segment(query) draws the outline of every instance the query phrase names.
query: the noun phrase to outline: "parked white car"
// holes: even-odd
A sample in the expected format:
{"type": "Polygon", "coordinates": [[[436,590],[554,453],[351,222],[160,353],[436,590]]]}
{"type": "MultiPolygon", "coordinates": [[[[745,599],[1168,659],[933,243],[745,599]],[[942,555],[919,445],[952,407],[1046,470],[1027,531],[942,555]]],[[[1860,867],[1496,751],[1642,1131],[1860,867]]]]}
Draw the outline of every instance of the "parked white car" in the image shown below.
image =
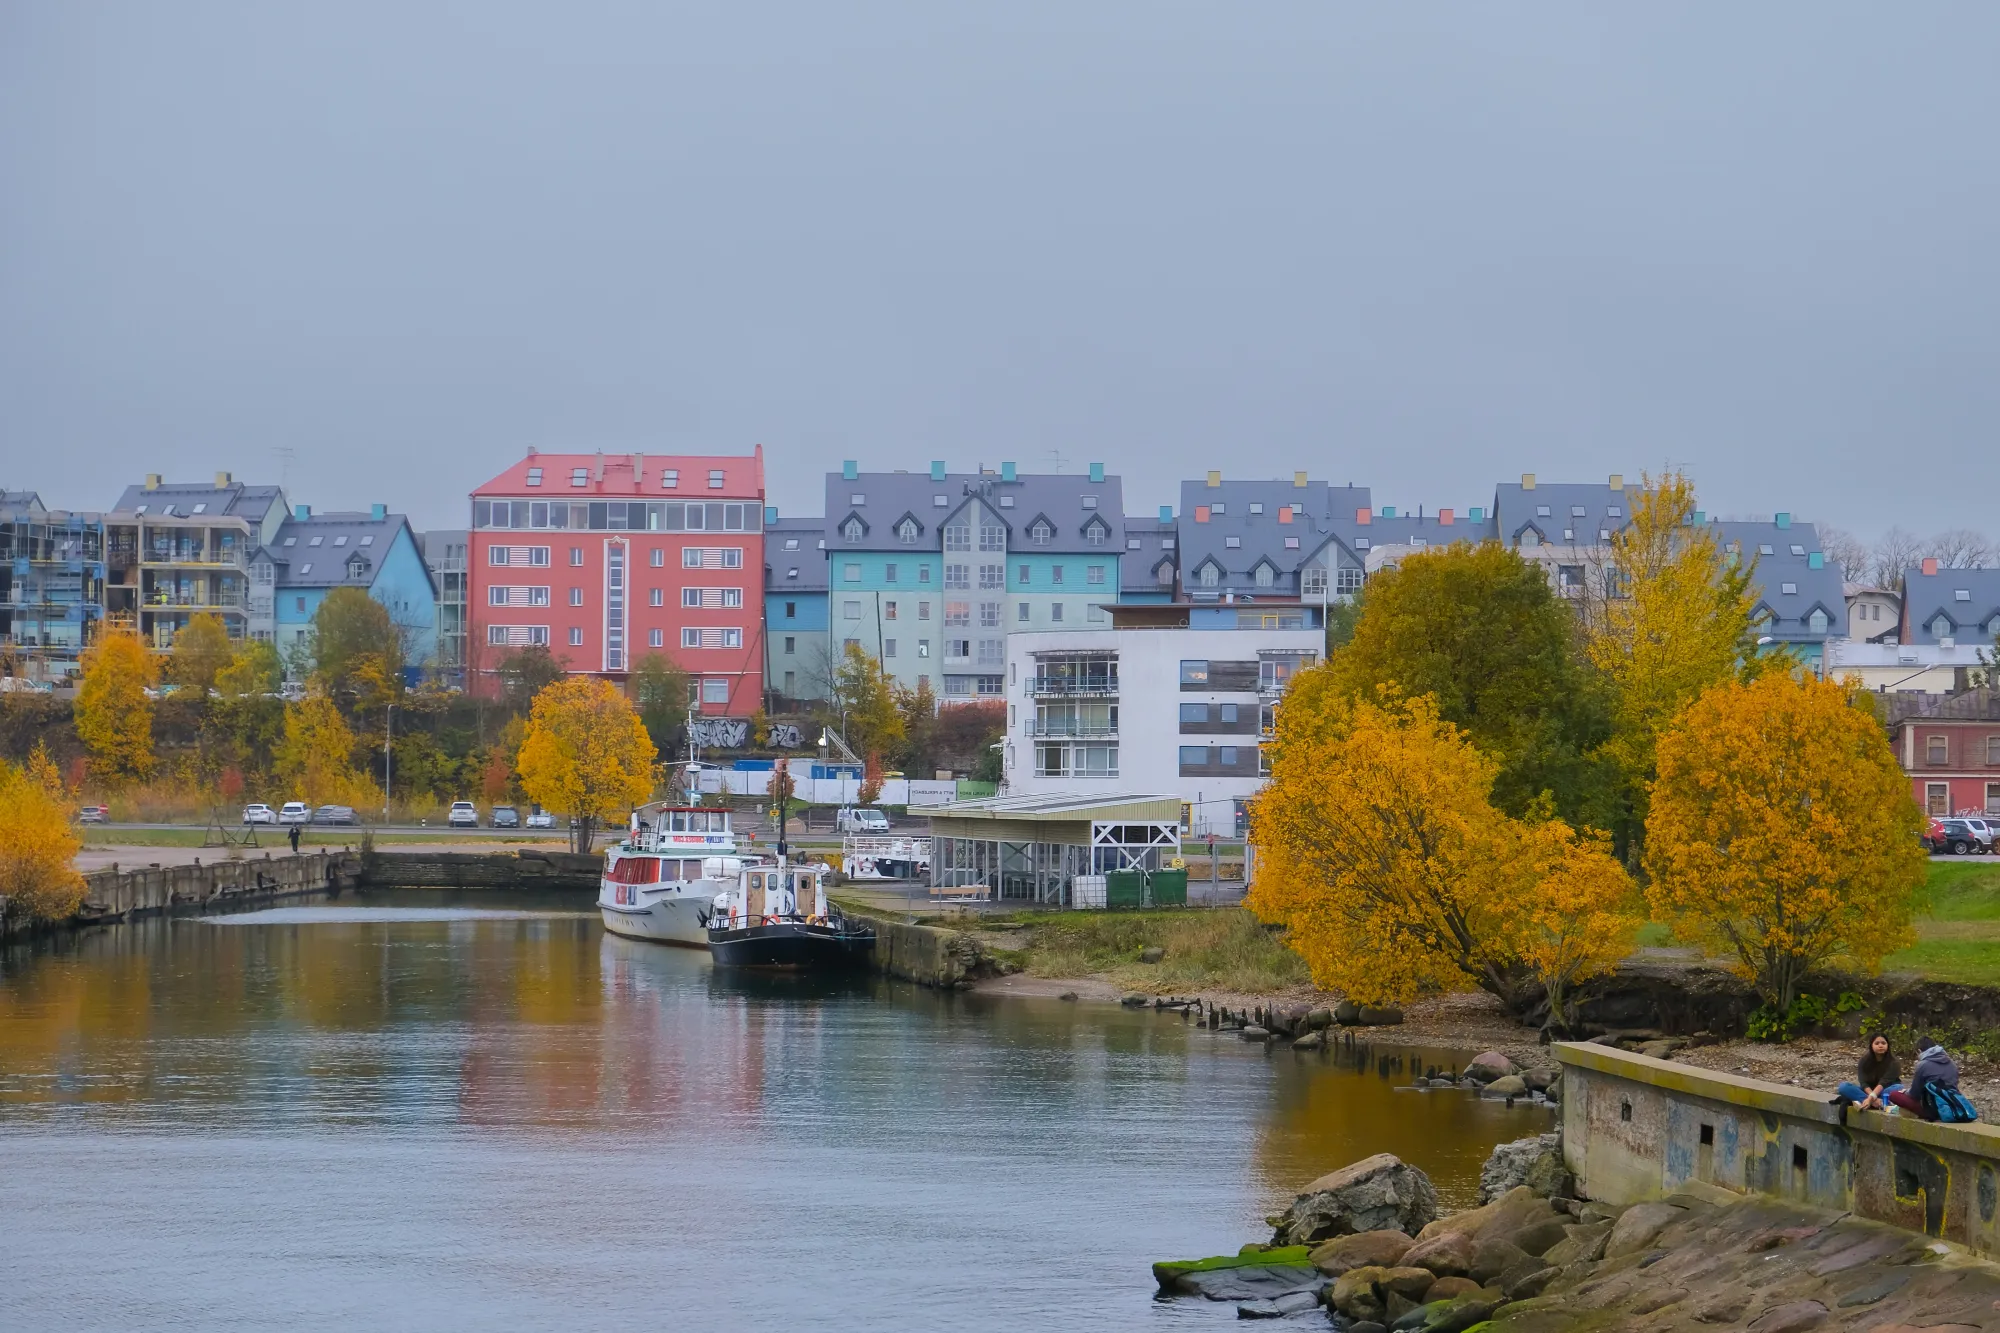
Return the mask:
{"type": "Polygon", "coordinates": [[[311,819],[311,808],[301,801],[291,801],[284,804],[277,816],[276,822],[281,825],[307,825],[311,819]]]}
{"type": "Polygon", "coordinates": [[[553,829],[555,825],[554,816],[548,811],[536,808],[526,818],[525,827],[529,829],[553,829]]]}
{"type": "Polygon", "coordinates": [[[890,828],[889,819],[883,811],[870,807],[842,807],[836,814],[836,831],[844,833],[887,833],[890,828]]]}
{"type": "Polygon", "coordinates": [[[246,825],[273,825],[279,822],[277,813],[265,803],[250,803],[243,809],[242,823],[246,825]]]}
{"type": "Polygon", "coordinates": [[[468,801],[458,801],[453,803],[449,811],[447,821],[449,827],[478,827],[479,818],[476,806],[468,801]]]}

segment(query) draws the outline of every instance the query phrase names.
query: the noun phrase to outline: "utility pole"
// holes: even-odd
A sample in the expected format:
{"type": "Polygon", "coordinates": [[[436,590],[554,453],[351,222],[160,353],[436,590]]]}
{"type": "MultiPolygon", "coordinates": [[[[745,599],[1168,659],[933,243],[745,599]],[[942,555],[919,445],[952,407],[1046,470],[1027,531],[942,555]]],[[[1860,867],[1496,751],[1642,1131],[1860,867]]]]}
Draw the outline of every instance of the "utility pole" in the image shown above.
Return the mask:
{"type": "Polygon", "coordinates": [[[383,809],[383,821],[385,825],[389,822],[392,791],[392,760],[393,716],[394,704],[387,705],[385,716],[385,736],[384,755],[385,763],[384,778],[385,803],[383,809]]]}

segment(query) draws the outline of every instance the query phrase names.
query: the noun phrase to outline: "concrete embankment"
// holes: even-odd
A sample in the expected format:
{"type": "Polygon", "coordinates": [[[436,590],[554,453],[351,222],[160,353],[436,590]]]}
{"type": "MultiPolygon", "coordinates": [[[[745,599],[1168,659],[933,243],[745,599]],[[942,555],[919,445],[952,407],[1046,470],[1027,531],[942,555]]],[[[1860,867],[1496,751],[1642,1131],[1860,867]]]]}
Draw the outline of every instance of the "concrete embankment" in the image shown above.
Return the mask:
{"type": "Polygon", "coordinates": [[[876,929],[876,943],[871,962],[877,971],[933,988],[950,989],[966,986],[992,968],[977,940],[965,931],[902,922],[864,913],[852,913],[865,919],[876,929]]]}

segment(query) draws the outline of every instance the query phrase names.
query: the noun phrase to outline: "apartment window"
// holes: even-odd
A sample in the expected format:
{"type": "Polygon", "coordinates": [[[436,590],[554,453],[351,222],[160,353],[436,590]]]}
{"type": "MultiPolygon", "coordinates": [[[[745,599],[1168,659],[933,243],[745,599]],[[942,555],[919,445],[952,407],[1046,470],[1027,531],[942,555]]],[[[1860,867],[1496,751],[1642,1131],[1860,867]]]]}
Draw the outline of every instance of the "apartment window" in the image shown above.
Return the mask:
{"type": "Polygon", "coordinates": [[[845,540],[851,542],[858,542],[862,540],[865,533],[865,526],[858,516],[847,519],[842,527],[842,535],[845,540]]]}
{"type": "Polygon", "coordinates": [[[582,547],[571,547],[569,551],[569,562],[572,567],[581,567],[584,563],[584,555],[582,547]]]}
{"type": "MultiPolygon", "coordinates": [[[[699,608],[702,602],[701,589],[697,587],[684,587],[681,591],[681,606],[688,608],[699,608]]],[[[652,605],[663,605],[663,590],[655,589],[652,594],[653,598],[652,605]]]]}
{"type": "Polygon", "coordinates": [[[702,682],[702,703],[707,704],[719,704],[726,705],[729,701],[729,682],[727,678],[705,678],[702,682]]]}
{"type": "Polygon", "coordinates": [[[796,671],[786,671],[783,676],[784,686],[783,684],[784,693],[789,697],[796,697],[796,671]]]}
{"type": "Polygon", "coordinates": [[[1990,816],[1996,814],[2000,814],[2000,783],[1987,783],[1985,790],[1985,813],[1990,816]]]}
{"type": "Polygon", "coordinates": [[[1054,565],[1050,567],[1051,584],[1058,587],[1064,585],[1064,567],[1060,565],[1054,565]]]}
{"type": "Polygon", "coordinates": [[[978,663],[983,666],[997,667],[1004,662],[1004,639],[980,639],[978,643],[978,663]]]}
{"type": "Polygon", "coordinates": [[[662,472],[662,488],[667,489],[678,489],[678,469],[668,469],[662,472]]]}
{"type": "Polygon", "coordinates": [[[1364,576],[1362,570],[1353,568],[1342,568],[1337,571],[1336,580],[1336,589],[1338,593],[1348,594],[1360,592],[1364,576]]]}
{"type": "Polygon", "coordinates": [[[897,640],[893,638],[885,638],[883,641],[883,658],[894,658],[897,654],[897,640]]]}
{"type": "Polygon", "coordinates": [[[1227,768],[1234,768],[1238,763],[1237,747],[1231,746],[1218,747],[1218,765],[1227,768]]]}
{"type": "Polygon", "coordinates": [[[1941,614],[1932,621],[1930,628],[1934,637],[1941,638],[1949,637],[1954,627],[1951,621],[1945,616],[1941,614]]]}
{"type": "Polygon", "coordinates": [[[701,633],[698,627],[684,627],[681,631],[681,647],[685,649],[701,647],[701,633]]]}
{"type": "Polygon", "coordinates": [[[1027,587],[1031,585],[1032,579],[1031,565],[1022,564],[1017,567],[1017,585],[1021,587],[1027,587]]]}
{"type": "Polygon", "coordinates": [[[1254,572],[1253,580],[1256,586],[1262,588],[1271,588],[1274,583],[1274,572],[1271,565],[1260,563],[1254,572]]]}
{"type": "Polygon", "coordinates": [[[861,601],[854,599],[843,600],[843,618],[847,620],[858,620],[861,616],[861,601]]]}
{"type": "Polygon", "coordinates": [[[944,586],[947,590],[971,590],[971,566],[967,564],[946,563],[945,567],[944,586]]]}
{"type": "Polygon", "coordinates": [[[921,564],[918,568],[918,577],[917,582],[921,585],[928,585],[931,581],[931,567],[927,564],[921,564]]]}
{"type": "Polygon", "coordinates": [[[982,519],[979,529],[979,551],[984,552],[1005,552],[1005,529],[1002,524],[987,522],[982,519]]]}
{"type": "Polygon", "coordinates": [[[793,655],[796,651],[796,636],[785,636],[783,639],[783,652],[787,655],[793,655]]]}
{"type": "Polygon", "coordinates": [[[1926,738],[1926,763],[1935,766],[1941,766],[1948,763],[1948,737],[1941,735],[1931,735],[1926,738]]]}
{"type": "Polygon", "coordinates": [[[302,613],[306,610],[304,597],[299,597],[295,599],[295,613],[302,613]]]}
{"type": "Polygon", "coordinates": [[[569,592],[569,605],[580,608],[583,604],[583,589],[579,587],[570,587],[569,592]]]}
{"type": "Polygon", "coordinates": [[[1050,606],[1050,618],[1052,623],[1062,623],[1064,619],[1064,604],[1060,602],[1053,602],[1050,606]]]}
{"type": "Polygon", "coordinates": [[[919,639],[917,655],[920,658],[928,658],[930,654],[930,641],[927,639],[919,639]]]}
{"type": "Polygon", "coordinates": [[[2000,766],[2000,735],[1989,735],[1986,739],[1986,763],[1990,766],[2000,766]]]}
{"type": "Polygon", "coordinates": [[[741,628],[731,627],[724,627],[721,632],[722,647],[740,649],[742,646],[743,632],[741,628]]]}
{"type": "Polygon", "coordinates": [[[797,615],[797,603],[794,601],[786,601],[784,604],[784,617],[788,619],[795,619],[797,615]]]}
{"type": "Polygon", "coordinates": [[[944,625],[948,628],[962,628],[969,627],[971,614],[970,603],[962,601],[946,601],[944,609],[944,625]]]}
{"type": "Polygon", "coordinates": [[[1182,768],[1206,768],[1209,761],[1209,746],[1180,746],[1179,751],[1179,762],[1182,768]]]}
{"type": "Polygon", "coordinates": [[[1040,546],[1050,545],[1054,535],[1054,528],[1046,519],[1038,519],[1029,527],[1029,537],[1032,544],[1040,546]]]}
{"type": "Polygon", "coordinates": [[[971,640],[963,639],[947,638],[945,642],[945,656],[947,660],[960,662],[969,661],[971,657],[971,640]]]}
{"type": "Polygon", "coordinates": [[[655,547],[649,551],[649,563],[651,567],[662,568],[665,564],[665,548],[655,547]]]}
{"type": "Polygon", "coordinates": [[[1086,609],[1086,620],[1091,623],[1102,623],[1107,619],[1102,605],[1097,603],[1088,603],[1086,609]]]}
{"type": "Polygon", "coordinates": [[[920,621],[929,621],[931,613],[931,603],[927,600],[922,600],[917,603],[918,610],[916,618],[920,621]]]}
{"type": "Polygon", "coordinates": [[[895,583],[897,580],[898,568],[896,564],[892,562],[884,565],[884,582],[889,583],[895,583]]]}
{"type": "Polygon", "coordinates": [[[1207,684],[1209,679],[1209,664],[1207,660],[1182,660],[1180,664],[1180,681],[1183,686],[1202,686],[1207,684]]]}
{"type": "Polygon", "coordinates": [[[1102,546],[1105,542],[1108,530],[1101,520],[1093,520],[1085,529],[1085,535],[1087,543],[1093,546],[1102,546]]]}
{"type": "Polygon", "coordinates": [[[979,623],[982,628],[998,628],[1001,622],[1001,608],[999,602],[980,602],[979,607],[979,623]]]}
{"type": "Polygon", "coordinates": [[[971,550],[972,538],[972,529],[969,518],[945,525],[943,532],[943,549],[947,552],[967,552],[971,550]]]}
{"type": "Polygon", "coordinates": [[[1201,703],[1182,703],[1179,707],[1180,720],[1183,725],[1191,724],[1204,725],[1209,721],[1209,705],[1201,703]]]}
{"type": "Polygon", "coordinates": [[[1827,631],[1829,624],[1829,618],[1824,611],[1816,608],[1809,614],[1807,621],[1809,632],[1816,634],[1823,634],[1827,631]]]}
{"type": "Polygon", "coordinates": [[[1106,582],[1105,573],[1106,567],[1102,565],[1091,565],[1086,567],[1086,585],[1102,585],[1106,582]]]}
{"type": "Polygon", "coordinates": [[[1224,703],[1219,705],[1220,713],[1220,721],[1226,724],[1235,724],[1238,720],[1238,705],[1234,703],[1224,703]]]}
{"type": "Polygon", "coordinates": [[[862,566],[857,563],[848,563],[843,566],[843,582],[860,582],[862,575],[862,566]]]}
{"type": "Polygon", "coordinates": [[[1030,622],[1031,614],[1030,603],[1024,601],[1017,604],[1017,623],[1026,624],[1030,622]]]}
{"type": "Polygon", "coordinates": [[[1945,783],[1929,783],[1926,787],[1926,812],[1933,817],[1942,817],[1949,814],[1949,786],[1945,783]]]}
{"type": "Polygon", "coordinates": [[[664,631],[658,628],[654,628],[648,631],[649,647],[657,649],[664,647],[664,631]]]}
{"type": "Polygon", "coordinates": [[[894,600],[888,600],[883,603],[883,618],[888,621],[893,621],[897,619],[898,611],[898,603],[894,600]]]}

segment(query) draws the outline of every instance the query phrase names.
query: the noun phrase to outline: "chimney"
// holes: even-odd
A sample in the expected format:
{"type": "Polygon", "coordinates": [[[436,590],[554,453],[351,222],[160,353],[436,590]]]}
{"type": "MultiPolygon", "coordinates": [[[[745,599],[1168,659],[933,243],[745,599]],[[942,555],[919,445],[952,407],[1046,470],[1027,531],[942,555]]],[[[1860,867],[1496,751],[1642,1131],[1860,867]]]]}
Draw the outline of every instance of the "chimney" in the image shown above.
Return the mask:
{"type": "Polygon", "coordinates": [[[1293,483],[1295,488],[1307,488],[1309,484],[1308,479],[1308,474],[1302,470],[1294,473],[1293,483]]]}
{"type": "Polygon", "coordinates": [[[930,464],[930,479],[934,482],[942,482],[946,480],[946,463],[942,460],[932,460],[930,464]]]}
{"type": "Polygon", "coordinates": [[[1381,517],[1393,519],[1396,515],[1396,508],[1393,506],[1384,506],[1380,508],[1381,517]]]}
{"type": "Polygon", "coordinates": [[[215,475],[215,489],[228,489],[232,484],[232,474],[227,471],[218,471],[215,475]]]}
{"type": "Polygon", "coordinates": [[[1817,570],[1824,567],[1824,554],[1820,551],[1811,551],[1808,556],[1809,568],[1817,570]]]}
{"type": "Polygon", "coordinates": [[[1623,486],[1623,481],[1622,474],[1610,474],[1609,479],[1609,489],[1614,492],[1622,492],[1623,486]]]}
{"type": "Polygon", "coordinates": [[[1935,576],[1938,572],[1938,560],[1934,557],[1925,557],[1921,563],[1921,573],[1926,576],[1935,576]]]}
{"type": "Polygon", "coordinates": [[[1211,470],[1207,472],[1206,481],[1207,488],[1220,488],[1222,477],[1220,470],[1211,470]]]}
{"type": "Polygon", "coordinates": [[[161,483],[161,474],[146,474],[144,488],[149,491],[157,490],[161,483]]]}
{"type": "Polygon", "coordinates": [[[605,455],[601,449],[596,452],[594,470],[592,481],[600,485],[604,481],[605,455]]]}
{"type": "Polygon", "coordinates": [[[1449,526],[1453,525],[1455,516],[1454,510],[1449,508],[1445,508],[1438,511],[1438,519],[1441,526],[1449,526]]]}
{"type": "Polygon", "coordinates": [[[537,448],[533,446],[529,446],[526,451],[527,456],[531,458],[537,456],[538,452],[537,448]]]}
{"type": "Polygon", "coordinates": [[[1471,507],[1468,512],[1468,518],[1470,522],[1477,523],[1483,522],[1485,518],[1485,512],[1483,507],[1471,507]]]}
{"type": "Polygon", "coordinates": [[[853,481],[858,479],[858,462],[854,460],[844,460],[842,466],[842,480],[853,481]]]}
{"type": "Polygon", "coordinates": [[[1523,473],[1521,480],[1521,488],[1525,491],[1531,491],[1535,489],[1536,485],[1536,478],[1534,473],[1523,473]]]}
{"type": "Polygon", "coordinates": [[[1774,519],[1775,525],[1778,529],[1783,530],[1789,529],[1791,525],[1791,514],[1787,512],[1781,512],[1774,515],[1774,519]]]}
{"type": "Polygon", "coordinates": [[[1372,520],[1372,514],[1370,508],[1357,508],[1355,518],[1357,525],[1366,526],[1370,524],[1372,520]]]}
{"type": "Polygon", "coordinates": [[[1102,483],[1105,478],[1105,465],[1101,462],[1091,462],[1089,466],[1089,478],[1092,483],[1102,483]]]}
{"type": "Polygon", "coordinates": [[[779,515],[778,506],[765,506],[765,525],[768,527],[775,524],[779,521],[779,515]]]}
{"type": "Polygon", "coordinates": [[[1173,522],[1173,511],[1171,505],[1160,505],[1158,511],[1158,521],[1164,524],[1173,522]]]}
{"type": "Polygon", "coordinates": [[[371,505],[370,511],[372,520],[381,521],[386,519],[387,515],[386,503],[376,503],[371,505]]]}
{"type": "Polygon", "coordinates": [[[1003,461],[1001,465],[1001,478],[1003,482],[1014,482],[1017,478],[1017,470],[1016,463],[1009,461],[1003,461]]]}
{"type": "Polygon", "coordinates": [[[302,522],[310,519],[311,511],[310,506],[305,504],[296,504],[293,513],[294,520],[302,522]]]}
{"type": "Polygon", "coordinates": [[[644,454],[636,451],[631,457],[634,487],[637,492],[643,485],[644,454]]]}

